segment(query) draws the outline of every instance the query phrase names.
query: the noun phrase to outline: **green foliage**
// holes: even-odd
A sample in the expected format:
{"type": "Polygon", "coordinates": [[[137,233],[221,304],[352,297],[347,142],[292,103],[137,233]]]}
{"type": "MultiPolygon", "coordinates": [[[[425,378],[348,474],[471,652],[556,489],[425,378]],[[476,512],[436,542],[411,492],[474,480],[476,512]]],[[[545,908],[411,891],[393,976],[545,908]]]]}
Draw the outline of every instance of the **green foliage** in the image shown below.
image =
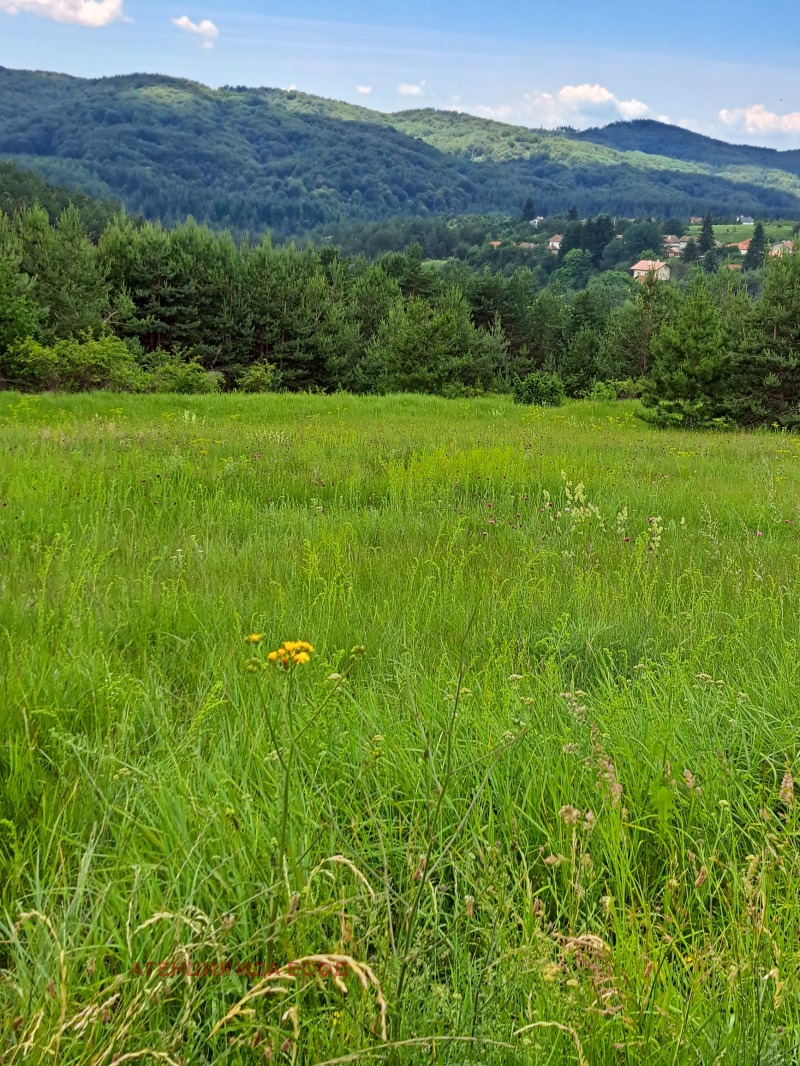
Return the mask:
{"type": "Polygon", "coordinates": [[[763,222],[758,221],[755,226],[752,237],[743,261],[743,268],[746,272],[761,268],[764,264],[769,247],[763,222]]]}
{"type": "Polygon", "coordinates": [[[280,373],[275,365],[268,362],[256,362],[249,366],[237,379],[237,387],[239,391],[246,393],[262,393],[279,391],[281,380],[280,373]]]}
{"type": "Polygon", "coordinates": [[[674,321],[664,325],[651,343],[654,359],[652,373],[645,385],[642,401],[653,421],[665,425],[708,426],[724,417],[732,387],[732,366],[719,313],[706,285],[699,278],[694,281],[692,291],[679,310],[674,321]]]}
{"type": "Polygon", "coordinates": [[[18,271],[17,266],[0,246],[0,368],[9,349],[25,338],[36,334],[39,326],[39,315],[37,307],[29,296],[33,287],[29,278],[18,271]]]}
{"type": "Polygon", "coordinates": [[[225,378],[220,372],[208,371],[196,360],[183,361],[179,358],[172,358],[157,368],[152,374],[148,390],[160,393],[191,394],[208,394],[221,391],[225,378]]]}
{"type": "MultiPolygon", "coordinates": [[[[543,215],[574,208],[574,219],[603,213],[626,216],[687,218],[698,211],[749,212],[764,217],[798,215],[800,180],[794,154],[725,147],[675,128],[662,127],[660,154],[649,153],[636,143],[638,124],[630,125],[630,144],[610,148],[603,131],[577,135],[574,131],[537,131],[450,112],[427,110],[385,114],[292,91],[227,86],[216,90],[182,79],[139,74],[92,80],[4,69],[0,71],[0,157],[12,158],[52,182],[81,189],[98,198],[119,197],[130,212],[171,225],[182,221],[189,210],[213,225],[260,237],[266,228],[283,237],[346,221],[366,222],[397,217],[503,212],[516,218],[529,197],[543,215]],[[124,154],[109,150],[109,144],[124,144],[124,154]]],[[[598,232],[586,245],[596,262],[601,236],[598,232]]]]}
{"type": "Polygon", "coordinates": [[[90,197],[74,189],[53,186],[31,171],[22,170],[12,162],[0,162],[0,212],[11,215],[28,210],[37,205],[45,209],[51,222],[55,223],[69,206],[76,208],[86,232],[96,240],[113,217],[122,211],[122,205],[118,202],[90,197]]]}
{"type": "Polygon", "coordinates": [[[711,252],[714,247],[715,237],[714,238],[713,218],[710,211],[704,218],[698,243],[698,251],[701,256],[704,256],[711,252]]]}
{"type": "Polygon", "coordinates": [[[596,381],[588,394],[587,398],[593,402],[609,402],[617,400],[620,382],[610,382],[596,381]]]}
{"type": "Polygon", "coordinates": [[[69,206],[52,226],[48,214],[43,208],[37,206],[20,214],[15,218],[14,226],[21,253],[20,269],[35,281],[35,296],[42,313],[42,332],[44,340],[49,343],[59,338],[78,336],[87,332],[102,333],[109,302],[108,286],[96,248],[87,235],[77,208],[69,206]]]}
{"type": "Polygon", "coordinates": [[[467,303],[460,291],[451,287],[434,308],[417,296],[411,296],[405,304],[395,304],[367,349],[363,371],[366,380],[372,380],[375,392],[424,392],[441,394],[446,390],[465,388],[490,389],[495,380],[498,368],[504,360],[505,342],[501,333],[493,334],[478,330],[472,324],[467,303]]]}
{"type": "Polygon", "coordinates": [[[134,392],[143,390],[147,384],[147,378],[135,361],[126,345],[118,339],[108,336],[97,338],[88,337],[59,340],[48,347],[31,338],[19,341],[8,350],[2,361],[3,375],[11,386],[20,389],[72,392],[99,389],[134,392]]]}
{"type": "Polygon", "coordinates": [[[562,406],[566,399],[566,391],[563,382],[557,374],[540,371],[528,375],[523,379],[518,379],[515,383],[513,389],[515,403],[535,406],[552,407],[562,406]]]}

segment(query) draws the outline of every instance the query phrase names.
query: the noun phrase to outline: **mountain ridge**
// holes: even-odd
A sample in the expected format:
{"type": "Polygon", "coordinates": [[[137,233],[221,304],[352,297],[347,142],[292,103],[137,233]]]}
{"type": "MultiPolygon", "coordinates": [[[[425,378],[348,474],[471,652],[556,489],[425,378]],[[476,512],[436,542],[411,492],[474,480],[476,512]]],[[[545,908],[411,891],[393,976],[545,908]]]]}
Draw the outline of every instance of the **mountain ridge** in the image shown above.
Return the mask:
{"type": "Polygon", "coordinates": [[[119,198],[131,212],[173,223],[190,214],[214,226],[255,234],[268,228],[282,236],[303,233],[320,225],[445,214],[517,213],[530,196],[539,215],[576,207],[583,214],[678,216],[706,213],[800,217],[800,153],[727,145],[675,127],[621,122],[595,131],[539,130],[501,123],[460,112],[419,109],[388,113],[291,90],[230,86],[214,89],[195,81],[156,74],[128,74],[86,80],[54,72],[17,71],[0,66],[0,155],[51,180],[106,199],[119,198]]]}

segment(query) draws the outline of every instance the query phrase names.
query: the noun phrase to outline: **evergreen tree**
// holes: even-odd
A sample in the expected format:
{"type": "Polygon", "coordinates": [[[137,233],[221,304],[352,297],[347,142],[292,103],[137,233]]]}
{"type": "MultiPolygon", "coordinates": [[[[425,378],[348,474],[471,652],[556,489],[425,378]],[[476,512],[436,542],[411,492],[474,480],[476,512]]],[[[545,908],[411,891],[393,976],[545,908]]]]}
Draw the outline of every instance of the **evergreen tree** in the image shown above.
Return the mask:
{"type": "Polygon", "coordinates": [[[763,222],[757,222],[744,259],[743,266],[744,271],[751,271],[762,267],[766,257],[768,244],[763,222]]]}
{"type": "Polygon", "coordinates": [[[704,255],[714,247],[714,243],[713,218],[710,212],[704,218],[698,245],[698,250],[700,255],[704,255]]]}
{"type": "Polygon", "coordinates": [[[719,264],[717,254],[715,248],[711,247],[703,257],[702,264],[706,273],[713,274],[717,272],[719,268],[719,264]]]}
{"type": "Polygon", "coordinates": [[[34,287],[30,279],[18,271],[18,265],[0,249],[0,379],[5,377],[3,362],[5,354],[19,341],[37,334],[39,326],[39,314],[35,305],[30,297],[34,287]]]}
{"type": "Polygon", "coordinates": [[[800,252],[769,258],[765,270],[764,287],[761,299],[752,309],[750,319],[741,330],[735,358],[736,366],[736,397],[732,407],[733,416],[742,424],[777,423],[791,427],[800,426],[800,252]]]}
{"type": "Polygon", "coordinates": [[[36,300],[42,310],[42,338],[48,343],[56,339],[72,337],[87,332],[101,333],[104,328],[104,319],[109,309],[109,293],[96,248],[87,236],[78,209],[71,205],[62,213],[55,226],[51,226],[47,212],[38,206],[18,216],[17,225],[22,251],[21,270],[36,281],[36,300]]]}
{"type": "Polygon", "coordinates": [[[725,414],[733,386],[732,365],[719,312],[704,281],[698,277],[673,322],[664,325],[652,342],[653,364],[652,373],[645,383],[642,402],[651,412],[652,420],[662,424],[707,425],[725,414]]]}
{"type": "Polygon", "coordinates": [[[682,261],[688,265],[696,263],[700,256],[700,255],[697,243],[693,238],[688,240],[682,254],[682,261]]]}
{"type": "Polygon", "coordinates": [[[528,197],[526,200],[522,210],[522,220],[526,222],[533,220],[536,216],[534,204],[532,198],[528,197]]]}

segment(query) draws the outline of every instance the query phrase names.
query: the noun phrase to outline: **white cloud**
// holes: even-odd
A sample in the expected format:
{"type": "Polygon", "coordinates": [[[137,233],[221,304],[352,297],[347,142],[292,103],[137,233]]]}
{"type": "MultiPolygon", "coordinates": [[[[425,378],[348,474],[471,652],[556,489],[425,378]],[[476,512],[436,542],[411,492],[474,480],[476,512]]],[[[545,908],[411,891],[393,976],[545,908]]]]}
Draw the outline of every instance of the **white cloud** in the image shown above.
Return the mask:
{"type": "Polygon", "coordinates": [[[759,104],[746,108],[729,110],[724,109],[719,112],[719,117],[722,123],[726,126],[734,128],[746,133],[768,136],[773,135],[800,135],[800,112],[794,112],[781,115],[767,110],[764,106],[759,104]]]}
{"type": "Polygon", "coordinates": [[[197,23],[194,22],[185,15],[179,18],[175,18],[171,19],[172,24],[183,31],[202,37],[203,41],[202,47],[206,49],[210,49],[214,47],[214,42],[219,36],[219,29],[211,20],[205,19],[197,23]]]}
{"type": "Polygon", "coordinates": [[[357,92],[362,95],[369,95],[372,91],[372,86],[359,85],[356,89],[357,92]]]}
{"type": "Polygon", "coordinates": [[[103,27],[123,16],[123,0],[0,0],[0,11],[12,15],[23,13],[35,14],[58,22],[74,24],[89,27],[103,27]]]}
{"type": "Polygon", "coordinates": [[[516,104],[503,104],[492,107],[484,106],[475,109],[479,115],[501,121],[519,122],[524,124],[551,127],[564,125],[587,126],[621,120],[629,120],[652,115],[649,106],[638,99],[621,100],[605,87],[598,84],[565,85],[556,93],[537,91],[525,94],[516,104]]]}
{"type": "Polygon", "coordinates": [[[424,95],[424,89],[427,83],[424,79],[418,83],[401,83],[397,85],[397,91],[400,95],[407,96],[415,96],[419,97],[424,95]]]}

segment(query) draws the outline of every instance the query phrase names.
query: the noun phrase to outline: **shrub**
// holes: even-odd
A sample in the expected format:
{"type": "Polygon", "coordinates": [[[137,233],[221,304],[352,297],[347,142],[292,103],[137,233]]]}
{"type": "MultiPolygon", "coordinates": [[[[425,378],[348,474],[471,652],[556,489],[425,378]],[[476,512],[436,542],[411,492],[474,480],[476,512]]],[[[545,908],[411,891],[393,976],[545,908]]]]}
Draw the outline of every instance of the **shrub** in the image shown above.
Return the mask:
{"type": "Polygon", "coordinates": [[[254,363],[245,370],[237,379],[237,388],[241,391],[247,393],[261,393],[278,391],[283,376],[275,365],[265,361],[254,363]]]}
{"type": "Polygon", "coordinates": [[[558,374],[536,371],[517,381],[513,389],[514,398],[516,403],[540,406],[560,406],[565,402],[566,394],[564,385],[558,374]]]}
{"type": "Polygon", "coordinates": [[[197,394],[208,394],[220,391],[225,379],[220,372],[206,370],[196,361],[184,362],[173,360],[162,365],[153,372],[151,379],[151,390],[158,393],[197,394]]]}
{"type": "Polygon", "coordinates": [[[594,402],[609,402],[617,400],[618,394],[617,382],[610,382],[596,381],[588,395],[588,399],[594,402]]]}
{"type": "Polygon", "coordinates": [[[96,389],[107,389],[115,391],[137,392],[145,389],[148,380],[125,343],[112,336],[97,338],[86,336],[58,341],[51,346],[45,346],[30,338],[17,343],[7,354],[5,364],[7,376],[15,386],[35,390],[75,392],[96,389]]]}

